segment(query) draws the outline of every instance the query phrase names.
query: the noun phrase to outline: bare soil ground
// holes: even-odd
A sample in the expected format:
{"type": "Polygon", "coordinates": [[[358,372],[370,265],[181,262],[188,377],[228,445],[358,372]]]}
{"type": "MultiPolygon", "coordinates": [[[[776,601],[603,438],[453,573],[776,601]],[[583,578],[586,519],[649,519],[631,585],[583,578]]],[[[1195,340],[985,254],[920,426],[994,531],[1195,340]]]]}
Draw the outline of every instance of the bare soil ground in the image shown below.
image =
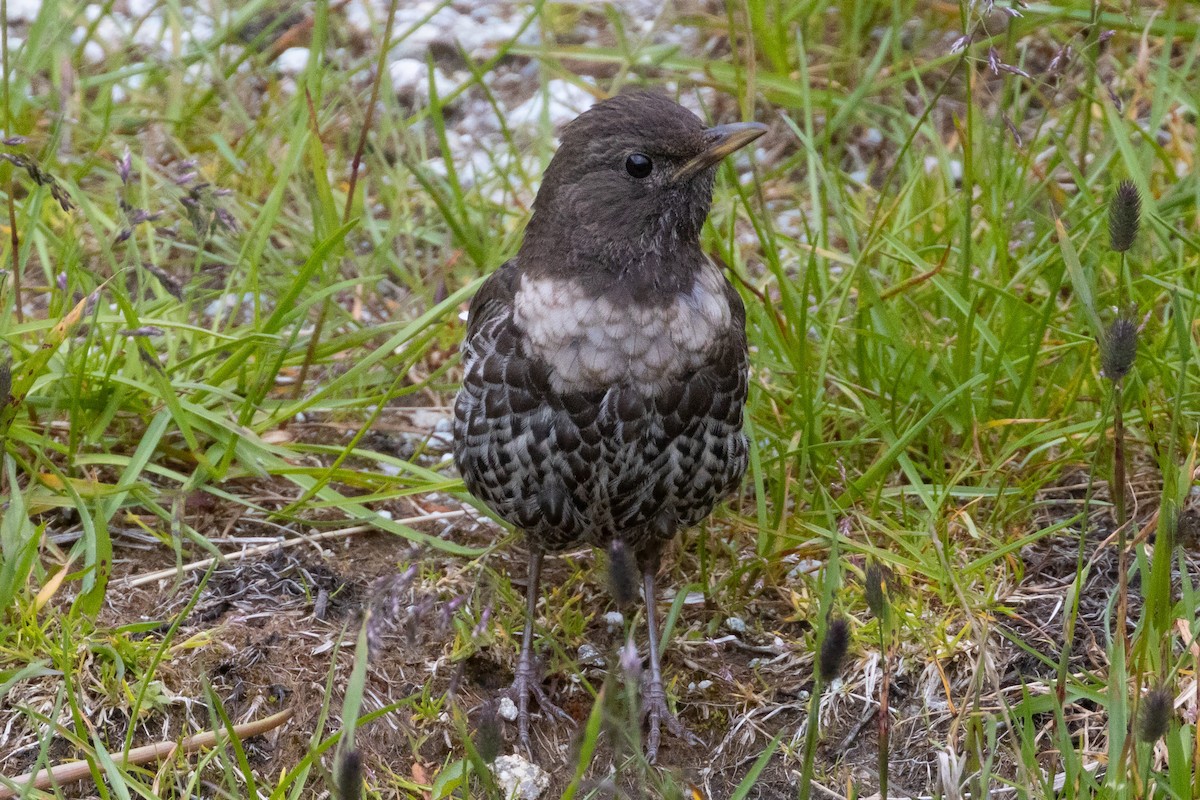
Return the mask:
{"type": "MultiPolygon", "coordinates": [[[[194,598],[157,672],[159,698],[138,721],[132,744],[175,739],[213,724],[203,700],[207,684],[236,724],[290,707],[294,716],[282,727],[247,743],[251,763],[267,775],[299,763],[319,731],[337,730],[343,690],[353,665],[355,636],[368,608],[372,609],[371,652],[364,712],[388,710],[357,733],[366,772],[374,786],[389,772],[426,784],[451,753],[462,719],[476,737],[491,735],[496,702],[511,679],[520,629],[506,630],[495,619],[517,620],[525,579],[524,551],[514,539],[477,560],[440,555],[382,532],[360,532],[246,558],[233,557],[206,575],[200,570],[127,588],[141,576],[176,567],[170,551],[134,540],[117,539],[113,583],[99,626],[155,623],[149,630],[162,634],[194,598]]],[[[812,684],[811,627],[795,582],[765,570],[734,530],[715,527],[686,537],[664,572],[660,620],[687,582],[707,573],[711,591],[686,597],[665,660],[668,686],[686,723],[704,743],[694,748],[667,737],[659,764],[709,798],[728,796],[770,738],[781,733],[786,746],[763,772],[750,797],[792,797],[798,762],[788,753],[800,743],[812,684]]],[[[602,566],[585,550],[546,563],[538,643],[547,666],[544,687],[579,723],[575,730],[536,714],[534,760],[552,774],[551,792],[565,788],[579,731],[625,637],[625,627],[612,622],[602,566]]],[[[1047,538],[1014,555],[1013,581],[995,601],[982,668],[998,690],[984,690],[984,703],[1014,702],[1022,690],[1051,692],[1061,639],[1062,603],[1080,551],[1077,536],[1047,538]]],[[[903,648],[892,654],[892,788],[923,795],[937,786],[939,743],[960,734],[963,711],[946,698],[959,698],[982,666],[977,647],[947,644],[946,657],[903,648]]],[[[837,785],[874,784],[880,656],[873,648],[854,653],[843,677],[823,701],[820,773],[837,785]]],[[[1085,543],[1084,558],[1094,563],[1081,604],[1073,670],[1103,666],[1104,632],[1115,575],[1112,552],[1096,533],[1085,543]]],[[[657,796],[652,787],[625,785],[610,776],[632,749],[622,692],[610,682],[606,751],[593,767],[595,786],[634,797],[657,796]]],[[[191,506],[194,525],[209,525],[214,541],[246,542],[277,531],[233,507],[225,508],[211,498],[191,506]]],[[[469,515],[419,526],[427,533],[482,548],[503,533],[469,515]]],[[[30,767],[39,730],[13,731],[25,718],[10,710],[0,713],[14,747],[0,757],[0,768],[12,776],[30,767]]],[[[129,703],[93,692],[90,712],[113,748],[127,733],[129,703]]],[[[1063,488],[1047,513],[1066,514],[1080,496],[1078,486],[1063,488]]],[[[452,507],[424,497],[422,506],[394,509],[398,519],[452,507]]],[[[50,710],[34,680],[13,701],[50,710]]],[[[500,752],[516,752],[515,725],[502,722],[500,752]]],[[[960,637],[988,620],[960,620],[946,632],[960,637]]],[[[58,740],[49,752],[60,761],[76,756],[67,740],[58,740]]],[[[184,546],[185,561],[205,555],[184,546]]],[[[798,552],[787,561],[809,568],[798,552]]]]}

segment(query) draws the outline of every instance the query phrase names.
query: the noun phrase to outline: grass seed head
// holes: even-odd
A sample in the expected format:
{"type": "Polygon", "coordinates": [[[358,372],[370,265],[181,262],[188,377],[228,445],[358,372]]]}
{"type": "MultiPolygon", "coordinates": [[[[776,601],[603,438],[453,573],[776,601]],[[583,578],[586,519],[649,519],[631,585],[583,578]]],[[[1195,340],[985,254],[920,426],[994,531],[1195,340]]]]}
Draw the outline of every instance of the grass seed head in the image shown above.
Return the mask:
{"type": "Polygon", "coordinates": [[[1114,382],[1122,380],[1132,367],[1137,353],[1138,325],[1134,319],[1123,316],[1113,321],[1103,336],[1101,343],[1101,356],[1103,373],[1105,377],[1114,382]]]}
{"type": "Polygon", "coordinates": [[[498,756],[503,744],[503,737],[497,703],[485,703],[479,717],[474,739],[475,748],[485,763],[492,763],[498,756]]]}
{"type": "Polygon", "coordinates": [[[638,571],[636,559],[626,544],[620,540],[613,540],[608,549],[608,579],[611,595],[618,608],[624,609],[633,602],[637,594],[637,581],[638,571]]]}
{"type": "Polygon", "coordinates": [[[1141,202],[1139,192],[1131,181],[1121,181],[1109,205],[1109,228],[1111,249],[1117,252],[1126,252],[1131,248],[1137,235],[1139,227],[1141,202]]]}
{"type": "Polygon", "coordinates": [[[848,649],[850,637],[849,627],[845,619],[838,617],[830,621],[820,648],[818,663],[818,669],[821,679],[826,682],[832,681],[839,673],[848,649]]]}
{"type": "Polygon", "coordinates": [[[342,755],[337,771],[338,800],[358,800],[362,794],[362,771],[361,756],[355,748],[347,751],[342,755]]]}
{"type": "Polygon", "coordinates": [[[878,562],[871,560],[866,567],[865,578],[865,599],[872,614],[878,619],[883,619],[887,609],[887,600],[885,592],[883,572],[878,562]]]}
{"type": "Polygon", "coordinates": [[[1143,742],[1152,743],[1164,736],[1169,730],[1173,709],[1173,694],[1167,687],[1160,687],[1147,693],[1143,699],[1138,721],[1138,735],[1143,742]]]}

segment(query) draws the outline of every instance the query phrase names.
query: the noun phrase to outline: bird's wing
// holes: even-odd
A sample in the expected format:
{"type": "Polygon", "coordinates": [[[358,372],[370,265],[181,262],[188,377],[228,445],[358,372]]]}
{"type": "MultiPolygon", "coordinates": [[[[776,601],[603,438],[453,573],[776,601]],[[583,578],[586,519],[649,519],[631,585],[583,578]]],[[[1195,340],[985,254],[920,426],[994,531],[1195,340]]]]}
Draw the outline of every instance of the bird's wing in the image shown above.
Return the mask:
{"type": "Polygon", "coordinates": [[[466,339],[468,343],[491,321],[500,316],[506,316],[512,313],[515,295],[519,284],[519,274],[516,259],[510,259],[488,277],[473,298],[469,309],[466,339]]]}

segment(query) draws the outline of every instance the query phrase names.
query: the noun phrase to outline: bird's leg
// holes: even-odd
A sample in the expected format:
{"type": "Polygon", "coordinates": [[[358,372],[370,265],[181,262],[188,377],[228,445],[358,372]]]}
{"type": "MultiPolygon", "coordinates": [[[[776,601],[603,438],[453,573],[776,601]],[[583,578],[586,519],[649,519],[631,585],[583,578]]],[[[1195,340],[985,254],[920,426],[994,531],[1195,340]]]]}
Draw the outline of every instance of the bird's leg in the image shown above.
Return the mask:
{"type": "Polygon", "coordinates": [[[552,703],[540,684],[540,674],[535,664],[532,649],[534,616],[539,595],[540,575],[543,552],[538,548],[531,548],[529,562],[526,612],[521,650],[510,692],[513,696],[518,708],[518,730],[520,742],[531,755],[532,751],[529,733],[529,698],[531,694],[536,698],[541,709],[566,722],[574,721],[564,710],[552,703]]]}
{"type": "Polygon", "coordinates": [[[655,574],[658,560],[651,557],[643,567],[643,587],[647,610],[650,663],[649,679],[643,689],[643,699],[644,711],[648,717],[649,727],[647,742],[647,757],[650,763],[655,763],[660,741],[660,724],[664,722],[670,733],[690,744],[699,744],[700,740],[686,729],[683,724],[668,708],[661,672],[656,614],[655,574]]]}

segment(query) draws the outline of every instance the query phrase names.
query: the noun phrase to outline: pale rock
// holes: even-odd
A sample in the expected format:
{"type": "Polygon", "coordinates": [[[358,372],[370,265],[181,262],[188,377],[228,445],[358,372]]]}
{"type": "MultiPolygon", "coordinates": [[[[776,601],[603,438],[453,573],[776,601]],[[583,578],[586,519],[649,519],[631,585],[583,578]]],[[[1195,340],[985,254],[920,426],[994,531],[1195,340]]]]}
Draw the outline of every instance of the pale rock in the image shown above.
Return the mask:
{"type": "Polygon", "coordinates": [[[538,800],[549,787],[549,775],[538,766],[517,755],[506,755],[496,759],[492,766],[492,771],[496,781],[499,785],[506,800],[538,800]]]}
{"type": "MultiPolygon", "coordinates": [[[[414,58],[400,58],[388,64],[388,71],[394,89],[398,97],[423,103],[429,101],[429,66],[425,61],[414,58]]],[[[456,89],[458,84],[435,66],[433,74],[434,86],[439,97],[444,97],[456,89]]]]}
{"type": "Polygon", "coordinates": [[[309,48],[305,47],[292,47],[283,51],[278,57],[275,64],[282,73],[294,75],[300,73],[306,68],[310,54],[309,48]]]}
{"type": "Polygon", "coordinates": [[[32,22],[36,17],[42,5],[42,0],[9,0],[6,7],[9,23],[18,22],[32,22]]]}
{"type": "Polygon", "coordinates": [[[571,82],[560,79],[555,79],[548,82],[544,90],[539,90],[528,100],[517,107],[508,115],[507,120],[510,127],[537,128],[545,115],[551,127],[556,128],[570,121],[595,103],[596,99],[591,93],[571,82]]]}
{"type": "Polygon", "coordinates": [[[512,722],[518,720],[519,711],[513,700],[506,696],[501,698],[498,708],[498,712],[499,716],[507,721],[512,722]]]}
{"type": "Polygon", "coordinates": [[[581,666],[594,667],[603,667],[605,663],[604,657],[596,647],[589,643],[585,643],[578,648],[577,659],[581,666]]]}

